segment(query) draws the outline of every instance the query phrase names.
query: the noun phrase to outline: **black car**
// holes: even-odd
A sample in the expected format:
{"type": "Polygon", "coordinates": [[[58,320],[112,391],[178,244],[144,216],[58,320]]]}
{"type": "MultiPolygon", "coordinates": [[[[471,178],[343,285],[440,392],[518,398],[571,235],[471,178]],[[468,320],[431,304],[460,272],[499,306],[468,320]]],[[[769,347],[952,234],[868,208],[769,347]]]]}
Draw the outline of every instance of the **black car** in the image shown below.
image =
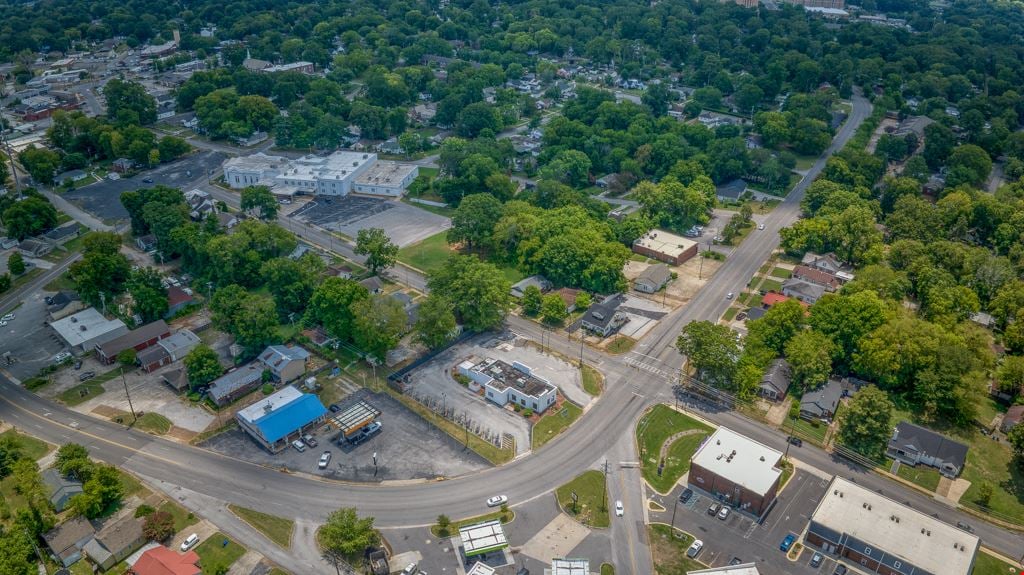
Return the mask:
{"type": "Polygon", "coordinates": [[[79,379],[82,382],[86,381],[92,378],[96,375],[94,371],[87,371],[80,374],[79,379]]]}
{"type": "Polygon", "coordinates": [[[958,528],[967,532],[973,533],[974,530],[972,526],[961,521],[959,521],[955,524],[958,528]]]}
{"type": "Polygon", "coordinates": [[[842,564],[837,564],[837,565],[832,575],[846,575],[848,571],[846,566],[842,564]]]}
{"type": "Polygon", "coordinates": [[[738,565],[742,563],[742,560],[738,557],[734,557],[729,561],[728,565],[732,566],[734,565],[738,565]]]}
{"type": "Polygon", "coordinates": [[[340,411],[342,409],[336,404],[330,404],[329,409],[332,413],[336,413],[340,411]]]}
{"type": "Polygon", "coordinates": [[[152,183],[154,182],[153,178],[149,177],[145,177],[147,178],[143,178],[142,181],[144,183],[152,183]]]}
{"type": "Polygon", "coordinates": [[[802,445],[802,439],[799,438],[794,436],[789,436],[787,439],[788,442],[793,445],[797,447],[801,447],[802,445]]]}
{"type": "Polygon", "coordinates": [[[693,492],[691,488],[686,488],[680,493],[679,500],[682,503],[686,503],[693,497],[693,492]]]}

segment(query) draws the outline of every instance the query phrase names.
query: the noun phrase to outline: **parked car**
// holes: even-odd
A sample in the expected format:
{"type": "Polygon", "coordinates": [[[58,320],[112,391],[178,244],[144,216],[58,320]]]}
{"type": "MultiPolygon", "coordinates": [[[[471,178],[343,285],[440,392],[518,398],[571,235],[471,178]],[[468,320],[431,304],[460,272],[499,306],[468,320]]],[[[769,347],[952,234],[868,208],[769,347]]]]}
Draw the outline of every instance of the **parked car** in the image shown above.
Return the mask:
{"type": "Polygon", "coordinates": [[[303,442],[310,447],[317,448],[318,443],[314,437],[309,434],[305,434],[302,438],[303,442]]]}
{"type": "Polygon", "coordinates": [[[680,494],[679,499],[680,502],[685,504],[691,499],[693,495],[693,491],[689,488],[685,488],[680,494]]]}
{"type": "Polygon", "coordinates": [[[723,505],[717,515],[718,518],[723,521],[727,519],[730,513],[730,509],[723,505]]]}
{"type": "Polygon", "coordinates": [[[402,570],[401,575],[415,575],[417,570],[418,565],[415,563],[410,563],[402,570]]]}
{"type": "Polygon", "coordinates": [[[304,452],[306,448],[306,446],[301,440],[295,439],[291,444],[296,450],[300,452],[304,452]]]}
{"type": "Polygon", "coordinates": [[[358,445],[364,442],[380,431],[382,427],[381,423],[375,421],[361,429],[352,436],[348,438],[348,442],[354,445],[358,445]]]}
{"type": "Polygon", "coordinates": [[[79,381],[82,382],[86,381],[92,378],[96,375],[94,371],[87,371],[82,373],[81,373],[79,377],[79,381]]]}
{"type": "Polygon", "coordinates": [[[4,315],[0,318],[1,320],[8,321],[12,320],[16,317],[14,313],[9,313],[4,315]]]}
{"type": "Polygon", "coordinates": [[[765,228],[764,224],[762,223],[760,224],[758,224],[758,230],[764,230],[765,228]]]}
{"type": "Polygon", "coordinates": [[[728,564],[729,566],[738,565],[742,563],[742,560],[738,557],[733,556],[730,560],[728,564]]]}
{"type": "Polygon", "coordinates": [[[200,537],[195,533],[191,533],[182,543],[180,547],[182,552],[186,552],[198,543],[200,537]]]}
{"type": "Polygon", "coordinates": [[[787,553],[792,546],[796,539],[796,535],[791,533],[786,535],[786,536],[780,545],[780,550],[787,553]]]}
{"type": "Polygon", "coordinates": [[[793,445],[797,447],[801,447],[802,445],[802,439],[799,438],[794,436],[789,436],[787,439],[788,442],[793,445]]]}
{"type": "Polygon", "coordinates": [[[332,456],[330,451],[324,451],[322,455],[320,456],[318,464],[318,469],[326,469],[330,461],[332,456]]]}
{"type": "Polygon", "coordinates": [[[695,540],[691,545],[687,551],[687,556],[691,558],[695,558],[699,554],[703,547],[703,542],[700,540],[695,540]]]}
{"type": "Polygon", "coordinates": [[[149,184],[154,183],[154,182],[153,178],[149,177],[147,177],[142,179],[142,182],[145,183],[149,184]]]}
{"type": "Polygon", "coordinates": [[[54,363],[60,363],[69,359],[72,357],[70,352],[64,351],[58,353],[54,358],[54,363]]]}
{"type": "Polygon", "coordinates": [[[494,496],[488,499],[486,503],[488,507],[495,507],[503,505],[508,502],[508,497],[505,495],[497,495],[499,496],[494,496]]]}
{"type": "Polygon", "coordinates": [[[718,513],[720,506],[717,502],[712,502],[709,507],[707,511],[708,516],[709,515],[714,516],[718,513]]]}
{"type": "Polygon", "coordinates": [[[336,404],[330,404],[329,409],[332,413],[336,413],[340,411],[342,409],[336,404]]]}
{"type": "Polygon", "coordinates": [[[615,512],[616,516],[621,517],[624,515],[624,508],[623,504],[621,500],[617,500],[615,504],[615,512]]]}
{"type": "Polygon", "coordinates": [[[82,366],[82,361],[80,360],[76,360],[74,363],[74,368],[75,370],[79,370],[82,366]]]}
{"type": "Polygon", "coordinates": [[[727,292],[726,299],[728,300],[732,300],[734,296],[734,294],[733,292],[729,292],[728,294],[727,292]]]}
{"type": "Polygon", "coordinates": [[[842,564],[837,564],[837,565],[834,570],[832,575],[846,575],[848,571],[848,570],[846,566],[842,564]]]}
{"type": "Polygon", "coordinates": [[[823,561],[823,555],[819,552],[815,552],[812,557],[810,562],[810,566],[814,568],[819,568],[823,561]]]}

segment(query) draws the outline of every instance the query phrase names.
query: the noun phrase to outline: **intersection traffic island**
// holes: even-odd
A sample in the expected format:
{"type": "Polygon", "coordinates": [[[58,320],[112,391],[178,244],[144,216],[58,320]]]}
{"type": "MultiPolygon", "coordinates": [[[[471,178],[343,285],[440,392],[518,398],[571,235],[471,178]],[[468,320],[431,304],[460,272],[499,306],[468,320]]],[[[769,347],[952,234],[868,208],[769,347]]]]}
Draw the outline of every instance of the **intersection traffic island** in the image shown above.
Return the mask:
{"type": "Polygon", "coordinates": [[[479,562],[494,568],[512,564],[513,560],[508,550],[508,542],[500,520],[491,520],[459,528],[458,541],[453,542],[461,554],[462,562],[464,566],[479,562]]]}

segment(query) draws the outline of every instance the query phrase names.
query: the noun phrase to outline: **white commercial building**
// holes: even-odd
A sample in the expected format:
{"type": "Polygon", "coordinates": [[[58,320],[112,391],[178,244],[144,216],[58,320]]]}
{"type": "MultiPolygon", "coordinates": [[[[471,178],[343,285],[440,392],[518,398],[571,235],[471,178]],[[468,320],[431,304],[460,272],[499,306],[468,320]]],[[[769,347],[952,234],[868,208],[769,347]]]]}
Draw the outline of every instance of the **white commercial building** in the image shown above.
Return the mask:
{"type": "Polygon", "coordinates": [[[275,195],[320,195],[343,196],[353,192],[370,195],[394,198],[401,197],[406,189],[418,175],[417,165],[386,161],[380,161],[375,153],[338,151],[326,156],[308,155],[295,160],[259,153],[243,157],[231,158],[224,163],[224,176],[227,183],[232,189],[239,189],[254,185],[267,185],[275,195]]]}
{"type": "Polygon", "coordinates": [[[509,546],[500,520],[491,520],[459,528],[459,535],[464,557],[468,558],[504,549],[509,546]]]}
{"type": "Polygon", "coordinates": [[[574,558],[552,558],[551,569],[545,569],[545,575],[590,575],[588,559],[574,558]]]}
{"type": "Polygon", "coordinates": [[[485,390],[486,399],[503,406],[510,402],[532,410],[539,414],[555,403],[558,389],[547,380],[534,374],[531,368],[519,362],[508,363],[492,358],[477,363],[472,360],[463,361],[458,367],[459,373],[471,380],[470,389],[476,391],[482,386],[485,390]]]}
{"type": "Polygon", "coordinates": [[[724,427],[720,427],[706,440],[692,457],[688,481],[690,485],[715,495],[731,506],[758,516],[765,512],[777,494],[782,473],[780,465],[783,453],[724,427]]]}
{"type": "Polygon", "coordinates": [[[119,319],[108,320],[94,308],[88,308],[80,312],[50,323],[50,325],[75,353],[94,349],[98,345],[105,343],[127,333],[129,328],[119,319]]]}
{"type": "Polygon", "coordinates": [[[240,189],[259,184],[268,185],[274,185],[274,178],[289,166],[289,160],[283,157],[267,155],[263,153],[258,153],[247,156],[235,157],[226,160],[223,166],[225,182],[233,189],[240,189]]]}
{"type": "Polygon", "coordinates": [[[357,193],[378,196],[401,197],[406,189],[418,175],[418,166],[411,164],[406,164],[390,161],[377,161],[366,171],[355,180],[354,191],[357,193]]]}

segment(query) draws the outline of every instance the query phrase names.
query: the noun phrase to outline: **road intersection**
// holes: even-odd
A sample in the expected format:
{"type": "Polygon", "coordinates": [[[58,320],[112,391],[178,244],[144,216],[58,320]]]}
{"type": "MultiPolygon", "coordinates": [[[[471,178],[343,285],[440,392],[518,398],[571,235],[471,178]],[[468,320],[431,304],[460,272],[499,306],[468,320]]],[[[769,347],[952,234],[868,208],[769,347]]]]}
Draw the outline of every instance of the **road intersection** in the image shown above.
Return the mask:
{"type": "MultiPolygon", "coordinates": [[[[538,451],[497,468],[445,480],[373,485],[340,483],[298,474],[289,474],[131,430],[110,422],[89,418],[41,398],[0,376],[0,418],[21,429],[57,445],[71,441],[86,445],[96,457],[134,472],[209,498],[288,517],[321,522],[332,509],[350,505],[375,518],[378,526],[388,529],[430,525],[440,512],[456,518],[484,513],[483,501],[498,492],[508,495],[514,508],[546,495],[584,470],[609,464],[610,500],[623,499],[627,517],[613,520],[613,560],[621,573],[652,573],[651,559],[643,532],[646,503],[640,471],[627,463],[636,459],[633,431],[636,420],[654,403],[674,401],[670,384],[663,375],[637,368],[649,361],[641,356],[612,357],[587,349],[583,359],[602,370],[607,383],[603,396],[568,431],[538,451]]],[[[740,246],[688,305],[668,316],[639,344],[638,351],[666,365],[679,367],[682,359],[673,346],[681,327],[694,320],[716,320],[729,305],[724,295],[743,286],[779,244],[779,231],[799,216],[799,201],[810,182],[821,172],[829,154],[842,148],[870,112],[870,104],[858,94],[854,96],[852,112],[828,151],[811,168],[786,199],[764,221],[766,228],[740,246]]],[[[840,474],[948,522],[970,521],[985,545],[1012,557],[1024,547],[1024,537],[976,520],[947,503],[902,486],[809,445],[793,455],[803,464],[830,474],[840,474]]],[[[780,449],[786,444],[783,433],[735,413],[695,404],[687,407],[699,416],[780,449]]],[[[284,225],[308,241],[360,262],[350,244],[322,230],[282,218],[284,225]]],[[[509,328],[529,338],[540,340],[544,328],[516,317],[509,317],[509,328]]],[[[425,290],[425,278],[413,269],[393,271],[394,280],[425,290]]],[[[579,343],[548,337],[551,348],[569,357],[579,357],[579,343]]],[[[219,198],[237,207],[238,196],[212,186],[203,186],[219,198]]],[[[286,566],[297,573],[316,572],[307,562],[286,566]]]]}

